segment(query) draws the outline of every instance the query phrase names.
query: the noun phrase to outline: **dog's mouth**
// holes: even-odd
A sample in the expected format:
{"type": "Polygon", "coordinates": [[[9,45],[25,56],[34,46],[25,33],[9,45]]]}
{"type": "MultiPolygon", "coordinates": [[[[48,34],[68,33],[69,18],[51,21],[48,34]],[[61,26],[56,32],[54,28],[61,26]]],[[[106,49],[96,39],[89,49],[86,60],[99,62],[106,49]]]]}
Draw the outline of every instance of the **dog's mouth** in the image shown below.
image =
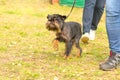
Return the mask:
{"type": "Polygon", "coordinates": [[[50,23],[46,23],[46,28],[49,30],[53,31],[57,31],[57,28],[54,24],[50,23]]]}

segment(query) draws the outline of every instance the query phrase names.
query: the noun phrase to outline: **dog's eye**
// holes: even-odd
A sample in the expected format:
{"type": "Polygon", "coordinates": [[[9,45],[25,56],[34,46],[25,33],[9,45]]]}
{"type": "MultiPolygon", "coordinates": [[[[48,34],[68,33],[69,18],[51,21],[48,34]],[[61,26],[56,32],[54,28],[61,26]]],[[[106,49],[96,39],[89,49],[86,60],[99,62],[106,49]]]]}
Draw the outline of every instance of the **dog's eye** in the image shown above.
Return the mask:
{"type": "Polygon", "coordinates": [[[48,21],[52,21],[52,19],[48,19],[48,21]]]}
{"type": "Polygon", "coordinates": [[[52,18],[48,18],[48,21],[53,21],[53,19],[52,18]]]}

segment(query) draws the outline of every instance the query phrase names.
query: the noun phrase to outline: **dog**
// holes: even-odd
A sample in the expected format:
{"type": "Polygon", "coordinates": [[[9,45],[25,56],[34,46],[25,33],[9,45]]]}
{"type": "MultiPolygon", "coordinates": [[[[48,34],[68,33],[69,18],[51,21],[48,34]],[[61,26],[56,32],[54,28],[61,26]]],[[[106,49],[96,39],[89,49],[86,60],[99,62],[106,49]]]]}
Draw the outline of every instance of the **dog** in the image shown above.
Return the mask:
{"type": "Polygon", "coordinates": [[[79,44],[79,41],[82,35],[81,28],[81,24],[80,24],[76,22],[71,22],[73,21],[69,22],[65,22],[66,16],[58,14],[53,14],[49,15],[48,13],[46,27],[49,31],[53,31],[56,32],[56,37],[53,41],[54,47],[53,45],[54,49],[58,50],[58,44],[59,42],[63,42],[65,43],[66,51],[65,49],[65,54],[64,58],[67,59],[69,58],[69,55],[71,51],[73,45],[74,43],[77,49],[78,49],[77,56],[80,57],[82,52],[82,49],[79,44]]]}

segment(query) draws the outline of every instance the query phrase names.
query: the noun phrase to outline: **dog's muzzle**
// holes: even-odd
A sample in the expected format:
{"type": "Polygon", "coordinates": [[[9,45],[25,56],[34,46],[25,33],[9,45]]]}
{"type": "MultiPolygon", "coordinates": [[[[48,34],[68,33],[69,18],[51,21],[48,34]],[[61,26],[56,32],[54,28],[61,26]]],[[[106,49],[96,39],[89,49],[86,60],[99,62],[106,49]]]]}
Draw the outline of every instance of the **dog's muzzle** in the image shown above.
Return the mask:
{"type": "Polygon", "coordinates": [[[53,31],[57,30],[57,29],[54,24],[49,21],[47,21],[46,26],[47,29],[49,30],[53,30],[53,31]]]}

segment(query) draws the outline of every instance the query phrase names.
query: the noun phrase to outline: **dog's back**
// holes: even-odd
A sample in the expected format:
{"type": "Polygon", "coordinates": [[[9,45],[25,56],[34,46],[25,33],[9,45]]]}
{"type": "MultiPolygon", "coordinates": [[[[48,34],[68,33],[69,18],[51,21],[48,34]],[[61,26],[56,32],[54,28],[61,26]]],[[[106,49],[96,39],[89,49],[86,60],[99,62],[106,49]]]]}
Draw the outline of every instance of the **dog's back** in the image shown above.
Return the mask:
{"type": "Polygon", "coordinates": [[[64,30],[71,31],[69,32],[75,35],[77,34],[82,35],[81,28],[81,24],[77,23],[79,22],[74,22],[70,21],[72,22],[65,22],[64,25],[64,30]]]}

